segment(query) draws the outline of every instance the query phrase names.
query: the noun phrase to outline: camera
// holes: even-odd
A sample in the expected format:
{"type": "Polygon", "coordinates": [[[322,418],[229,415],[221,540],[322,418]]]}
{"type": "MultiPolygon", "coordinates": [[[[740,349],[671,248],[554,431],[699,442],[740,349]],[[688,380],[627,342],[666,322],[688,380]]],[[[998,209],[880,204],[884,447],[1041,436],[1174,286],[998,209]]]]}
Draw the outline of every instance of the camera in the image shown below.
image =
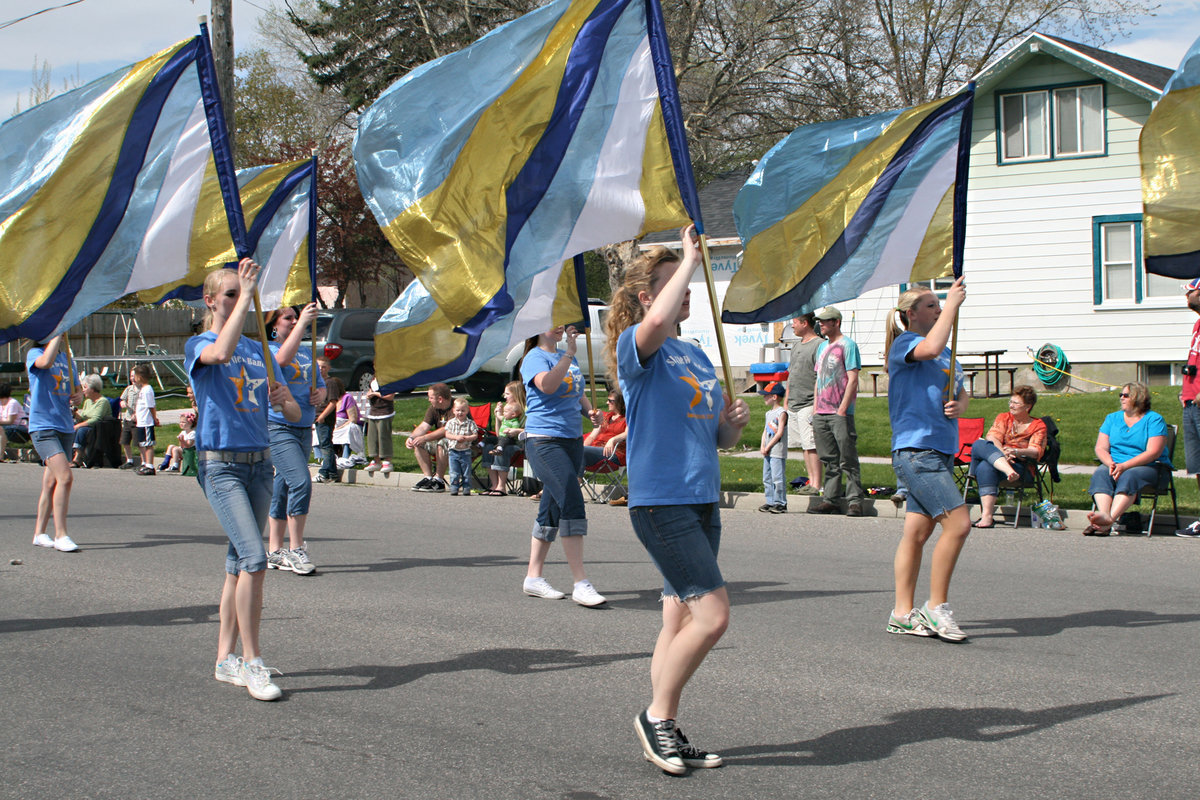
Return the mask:
{"type": "Polygon", "coordinates": [[[1197,366],[1194,364],[1185,364],[1182,368],[1182,375],[1189,377],[1195,377],[1197,373],[1197,366]]]}

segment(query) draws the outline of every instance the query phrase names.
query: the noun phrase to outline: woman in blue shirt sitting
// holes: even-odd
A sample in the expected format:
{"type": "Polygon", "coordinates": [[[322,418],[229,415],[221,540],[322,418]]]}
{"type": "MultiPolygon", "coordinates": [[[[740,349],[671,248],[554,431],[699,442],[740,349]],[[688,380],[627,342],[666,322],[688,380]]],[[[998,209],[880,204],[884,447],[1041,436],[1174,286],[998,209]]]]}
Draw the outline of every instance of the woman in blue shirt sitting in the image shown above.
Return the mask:
{"type": "Polygon", "coordinates": [[[267,558],[262,536],[272,495],[273,474],[267,425],[268,406],[278,406],[285,420],[295,424],[303,413],[283,380],[268,382],[267,369],[274,361],[264,362],[262,346],[241,335],[254,293],[260,268],[252,259],[244,258],[236,270],[216,269],[206,277],[203,293],[208,310],[206,331],[187,340],[184,360],[198,407],[198,427],[196,433],[197,479],[228,538],[225,579],[219,603],[219,635],[215,679],[246,688],[255,700],[277,700],[281,695],[261,657],[259,634],[267,558]],[[233,654],[240,636],[243,656],[233,654]]]}
{"type": "Polygon", "coordinates": [[[730,601],[717,560],[720,541],[720,471],[717,448],[735,445],[749,417],[745,401],[727,402],[710,360],[697,345],[678,339],[678,325],[690,316],[690,283],[700,256],[694,225],[682,229],[683,259],[664,247],[652,248],[631,264],[613,298],[607,324],[607,358],[610,374],[617,374],[626,405],[627,433],[628,507],[635,532],[663,577],[662,622],[650,665],[652,696],[650,705],[635,718],[635,729],[646,759],[669,774],[684,774],[688,768],[721,767],[721,757],[692,746],[676,725],[680,697],[686,683],[728,627],[730,601]]]}
{"type": "Polygon", "coordinates": [[[1140,489],[1155,484],[1159,475],[1158,462],[1170,468],[1170,461],[1165,447],[1168,430],[1163,416],[1150,410],[1150,397],[1146,386],[1137,382],[1124,385],[1120,393],[1121,410],[1108,415],[1100,428],[1094,452],[1102,464],[1094,472],[1088,489],[1097,507],[1088,514],[1089,524],[1083,531],[1084,535],[1108,536],[1114,524],[1133,503],[1140,489]]]}

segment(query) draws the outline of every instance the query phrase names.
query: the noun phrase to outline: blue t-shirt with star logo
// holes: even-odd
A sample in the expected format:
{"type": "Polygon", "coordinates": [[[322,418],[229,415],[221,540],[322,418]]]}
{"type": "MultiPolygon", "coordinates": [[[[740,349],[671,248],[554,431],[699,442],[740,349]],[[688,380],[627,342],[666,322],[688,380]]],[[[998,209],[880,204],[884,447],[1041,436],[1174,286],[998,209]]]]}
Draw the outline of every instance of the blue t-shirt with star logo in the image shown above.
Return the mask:
{"type": "MultiPolygon", "coordinates": [[[[288,421],[282,413],[272,408],[268,410],[268,422],[302,428],[312,427],[315,417],[315,410],[310,401],[310,389],[312,385],[313,366],[310,352],[301,346],[291,361],[279,368],[293,396],[301,410],[301,417],[297,422],[288,421]]],[[[325,387],[325,382],[317,369],[316,374],[316,387],[325,387]]],[[[279,349],[279,344],[273,342],[270,346],[272,356],[276,355],[279,349]]]]}
{"type": "Polygon", "coordinates": [[[724,396],[711,361],[698,346],[670,337],[643,365],[637,355],[634,325],[622,332],[617,345],[618,375],[627,410],[627,464],[630,507],[657,505],[680,505],[718,502],[720,492],[720,471],[717,450],[719,418],[724,406],[724,396]]]}
{"type": "Polygon", "coordinates": [[[906,331],[895,339],[888,356],[888,403],[892,434],[892,450],[907,449],[933,450],[948,455],[958,450],[958,421],[945,416],[946,389],[951,369],[954,373],[954,397],[958,396],[963,387],[963,370],[956,360],[952,368],[950,362],[951,350],[947,346],[936,359],[908,361],[907,356],[925,337],[906,331]]]}
{"type": "Polygon", "coordinates": [[[584,378],[574,357],[563,381],[553,393],[548,394],[538,390],[533,381],[538,374],[552,370],[559,362],[563,354],[557,351],[552,354],[535,347],[523,359],[521,365],[521,377],[526,387],[527,399],[525,428],[528,434],[567,438],[577,438],[582,436],[582,408],[581,403],[584,393],[584,378]]]}
{"type": "Polygon", "coordinates": [[[196,449],[249,452],[268,449],[269,443],[266,424],[269,405],[267,378],[261,345],[242,335],[229,363],[209,365],[200,362],[200,355],[205,347],[216,341],[218,335],[210,330],[189,339],[185,348],[185,367],[190,377],[199,412],[196,434],[196,449]]]}
{"type": "Polygon", "coordinates": [[[69,399],[71,392],[69,363],[65,354],[60,350],[50,367],[43,369],[35,367],[34,362],[44,353],[45,347],[36,344],[27,352],[26,365],[29,377],[31,398],[28,431],[52,430],[63,433],[74,432],[74,422],[70,408],[69,399]]]}

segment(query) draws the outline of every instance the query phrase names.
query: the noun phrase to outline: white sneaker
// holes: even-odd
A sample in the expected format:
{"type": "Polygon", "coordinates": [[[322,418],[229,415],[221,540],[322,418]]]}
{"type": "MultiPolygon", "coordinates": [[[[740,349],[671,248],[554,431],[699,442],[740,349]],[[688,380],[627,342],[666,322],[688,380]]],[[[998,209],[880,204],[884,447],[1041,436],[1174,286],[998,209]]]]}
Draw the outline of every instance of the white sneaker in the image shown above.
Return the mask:
{"type": "Polygon", "coordinates": [[[260,657],[254,659],[249,662],[239,659],[239,676],[244,683],[250,695],[256,699],[264,701],[271,701],[279,699],[282,695],[282,691],[271,681],[271,673],[281,674],[279,670],[266,667],[260,657]]]}
{"type": "Polygon", "coordinates": [[[573,593],[571,599],[578,604],[588,607],[594,607],[606,603],[606,598],[598,593],[589,580],[585,579],[575,584],[573,593]]]}
{"type": "Polygon", "coordinates": [[[54,548],[54,541],[50,536],[45,533],[42,533],[35,536],[32,542],[35,546],[52,549],[54,548]]]}
{"type": "Polygon", "coordinates": [[[52,546],[57,550],[61,552],[73,552],[78,550],[78,545],[67,535],[55,538],[52,546]]]}
{"type": "Polygon", "coordinates": [[[531,596],[557,600],[565,597],[565,594],[554,589],[544,578],[544,577],[531,578],[527,577],[524,581],[523,589],[524,593],[531,596]]]}
{"type": "Polygon", "coordinates": [[[316,570],[315,566],[308,555],[305,546],[303,545],[298,548],[284,551],[284,557],[287,561],[293,572],[299,575],[305,575],[310,574],[316,570]]]}
{"type": "Polygon", "coordinates": [[[372,474],[379,470],[379,465],[376,461],[372,460],[366,465],[365,470],[368,474],[372,474]]]}
{"type": "Polygon", "coordinates": [[[245,686],[245,682],[241,679],[239,660],[234,654],[230,653],[223,661],[217,663],[215,667],[215,676],[216,680],[238,686],[245,686]]]}
{"type": "Polygon", "coordinates": [[[383,476],[388,476],[393,470],[393,466],[390,461],[381,461],[380,467],[380,471],[383,476]]]}

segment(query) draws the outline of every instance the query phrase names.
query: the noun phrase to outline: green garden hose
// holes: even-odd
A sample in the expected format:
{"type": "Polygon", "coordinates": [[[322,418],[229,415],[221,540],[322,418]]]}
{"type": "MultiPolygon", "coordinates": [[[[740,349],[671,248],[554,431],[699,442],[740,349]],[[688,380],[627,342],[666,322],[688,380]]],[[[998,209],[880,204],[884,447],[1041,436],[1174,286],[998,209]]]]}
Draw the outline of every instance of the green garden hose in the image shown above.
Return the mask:
{"type": "Polygon", "coordinates": [[[1056,345],[1046,343],[1039,350],[1034,363],[1034,371],[1039,380],[1048,388],[1054,387],[1065,378],[1070,365],[1064,351],[1056,345]]]}

